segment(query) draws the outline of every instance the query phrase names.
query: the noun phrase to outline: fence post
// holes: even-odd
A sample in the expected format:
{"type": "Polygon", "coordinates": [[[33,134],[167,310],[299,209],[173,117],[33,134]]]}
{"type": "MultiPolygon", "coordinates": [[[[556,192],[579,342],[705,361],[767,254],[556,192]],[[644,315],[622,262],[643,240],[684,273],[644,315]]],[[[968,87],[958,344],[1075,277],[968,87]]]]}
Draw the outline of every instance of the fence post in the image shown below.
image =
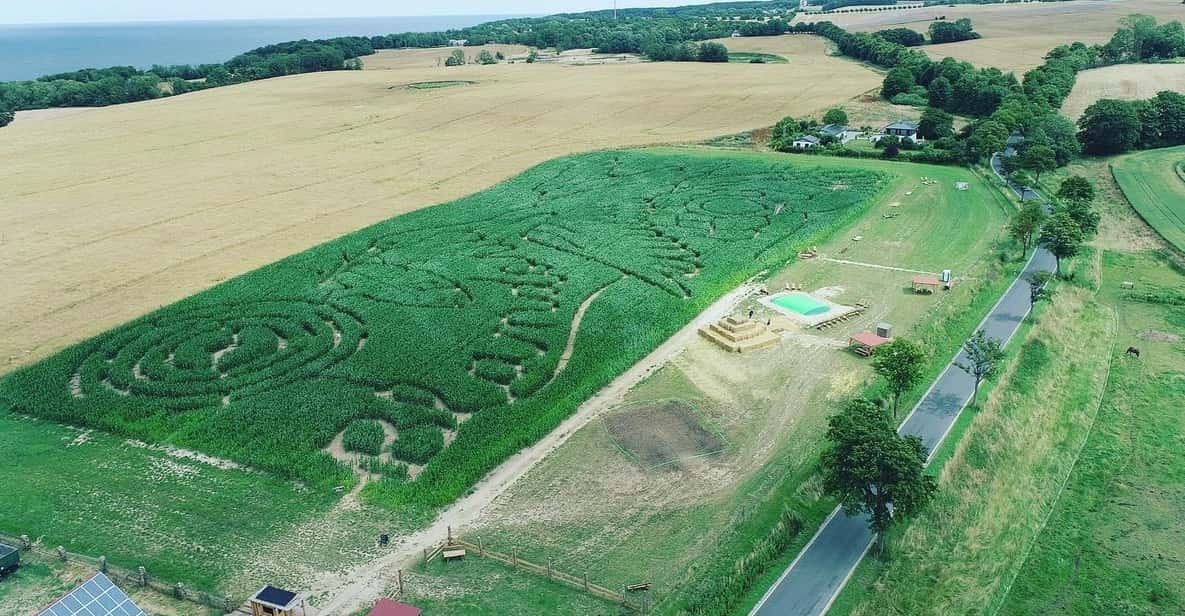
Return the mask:
{"type": "Polygon", "coordinates": [[[485,556],[484,545],[482,540],[479,536],[478,539],[479,554],[484,557],[485,556]]]}
{"type": "Polygon", "coordinates": [[[107,572],[107,560],[105,556],[99,556],[99,571],[105,573],[107,572]]]}
{"type": "Polygon", "coordinates": [[[20,535],[20,539],[23,549],[28,550],[33,546],[28,535],[20,535]]]}
{"type": "Polygon", "coordinates": [[[552,558],[548,557],[548,577],[551,578],[553,577],[553,571],[552,558]]]}
{"type": "Polygon", "coordinates": [[[184,583],[179,582],[174,585],[174,592],[177,598],[184,600],[185,596],[184,583]]]}
{"type": "Polygon", "coordinates": [[[585,572],[583,578],[584,588],[585,592],[590,592],[590,589],[587,572],[585,572]]]}
{"type": "Polygon", "coordinates": [[[447,545],[451,546],[452,544],[453,546],[453,537],[451,525],[447,527],[447,545]]]}
{"type": "Polygon", "coordinates": [[[143,566],[139,566],[137,572],[137,580],[139,585],[143,587],[147,584],[147,577],[145,568],[143,566]]]}
{"type": "Polygon", "coordinates": [[[428,549],[424,547],[423,552],[423,560],[425,565],[427,564],[428,560],[428,549]]]}
{"type": "Polygon", "coordinates": [[[397,572],[398,586],[398,593],[401,597],[404,593],[403,578],[403,570],[399,569],[397,572]]]}
{"type": "Polygon", "coordinates": [[[517,553],[517,547],[514,547],[512,551],[512,566],[517,569],[518,564],[517,553]]]}
{"type": "Polygon", "coordinates": [[[65,561],[67,560],[67,554],[63,546],[59,545],[56,549],[57,554],[60,560],[65,561]]]}

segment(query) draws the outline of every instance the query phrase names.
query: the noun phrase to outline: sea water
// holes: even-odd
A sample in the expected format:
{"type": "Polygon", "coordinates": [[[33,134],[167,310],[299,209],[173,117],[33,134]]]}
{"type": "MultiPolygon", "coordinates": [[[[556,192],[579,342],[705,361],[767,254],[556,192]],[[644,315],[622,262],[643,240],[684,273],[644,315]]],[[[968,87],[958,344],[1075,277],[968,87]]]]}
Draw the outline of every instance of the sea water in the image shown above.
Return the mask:
{"type": "Polygon", "coordinates": [[[463,16],[261,20],[11,25],[0,25],[0,81],[27,80],[44,75],[90,68],[104,68],[112,66],[131,66],[147,68],[154,64],[196,64],[224,62],[241,53],[265,45],[294,40],[356,35],[367,36],[407,32],[427,32],[461,28],[504,18],[500,16],[463,16]]]}

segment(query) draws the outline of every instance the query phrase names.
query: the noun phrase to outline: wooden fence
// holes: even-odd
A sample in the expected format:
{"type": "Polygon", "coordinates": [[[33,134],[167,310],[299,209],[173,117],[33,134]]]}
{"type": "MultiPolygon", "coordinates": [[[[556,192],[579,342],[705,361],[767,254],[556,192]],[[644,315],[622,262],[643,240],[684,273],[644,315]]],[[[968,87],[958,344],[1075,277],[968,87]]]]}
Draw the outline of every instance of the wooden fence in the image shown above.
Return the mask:
{"type": "Polygon", "coordinates": [[[181,582],[171,583],[155,578],[143,566],[133,570],[108,563],[105,557],[93,557],[67,551],[61,546],[50,548],[29,540],[27,536],[16,537],[0,534],[0,542],[16,547],[23,553],[33,553],[47,558],[70,562],[81,562],[94,569],[105,574],[120,586],[129,586],[150,589],[163,595],[228,612],[233,611],[237,606],[227,597],[193,589],[181,582]]]}
{"type": "Polygon", "coordinates": [[[424,563],[429,562],[442,554],[444,550],[451,548],[464,548],[468,553],[500,562],[517,569],[521,569],[559,582],[597,597],[620,605],[635,612],[647,613],[650,605],[649,596],[644,594],[639,598],[630,597],[626,592],[615,591],[600,585],[590,582],[587,573],[579,577],[556,569],[549,558],[546,566],[525,560],[519,557],[516,549],[511,555],[487,549],[479,538],[476,544],[450,534],[449,538],[431,550],[425,550],[424,563]]]}

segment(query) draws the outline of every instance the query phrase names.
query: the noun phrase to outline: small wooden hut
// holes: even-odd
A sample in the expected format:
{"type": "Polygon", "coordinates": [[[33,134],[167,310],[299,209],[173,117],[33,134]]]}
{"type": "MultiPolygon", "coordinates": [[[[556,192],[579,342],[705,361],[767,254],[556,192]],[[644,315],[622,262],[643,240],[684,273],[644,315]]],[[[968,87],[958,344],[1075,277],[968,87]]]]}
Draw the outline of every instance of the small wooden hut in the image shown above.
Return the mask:
{"type": "Polygon", "coordinates": [[[941,280],[933,276],[919,275],[912,278],[912,287],[915,293],[923,294],[930,294],[934,293],[940,289],[942,284],[941,280]]]}
{"type": "Polygon", "coordinates": [[[297,594],[292,592],[267,585],[262,588],[249,599],[252,616],[296,616],[296,608],[301,607],[301,601],[297,594]]]}
{"type": "Polygon", "coordinates": [[[368,614],[368,616],[421,616],[421,610],[413,606],[396,601],[387,598],[383,598],[378,601],[374,607],[368,614]]]}
{"type": "Polygon", "coordinates": [[[851,336],[849,346],[859,355],[866,357],[871,356],[877,347],[892,341],[892,338],[884,337],[872,332],[861,332],[851,336]]]}

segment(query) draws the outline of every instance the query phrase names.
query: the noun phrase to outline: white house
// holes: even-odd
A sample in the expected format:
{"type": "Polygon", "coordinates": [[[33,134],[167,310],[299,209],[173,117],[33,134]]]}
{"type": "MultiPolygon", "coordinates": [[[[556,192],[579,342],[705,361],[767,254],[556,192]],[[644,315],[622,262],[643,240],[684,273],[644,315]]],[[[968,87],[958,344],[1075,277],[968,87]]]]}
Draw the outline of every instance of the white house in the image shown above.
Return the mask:
{"type": "Polygon", "coordinates": [[[818,147],[822,141],[819,138],[812,135],[803,135],[796,138],[792,143],[793,147],[797,149],[812,149],[818,147]]]}
{"type": "Polygon", "coordinates": [[[916,122],[903,121],[899,121],[886,126],[883,130],[884,134],[896,136],[901,139],[907,139],[915,142],[920,141],[917,133],[919,126],[916,122]]]}

